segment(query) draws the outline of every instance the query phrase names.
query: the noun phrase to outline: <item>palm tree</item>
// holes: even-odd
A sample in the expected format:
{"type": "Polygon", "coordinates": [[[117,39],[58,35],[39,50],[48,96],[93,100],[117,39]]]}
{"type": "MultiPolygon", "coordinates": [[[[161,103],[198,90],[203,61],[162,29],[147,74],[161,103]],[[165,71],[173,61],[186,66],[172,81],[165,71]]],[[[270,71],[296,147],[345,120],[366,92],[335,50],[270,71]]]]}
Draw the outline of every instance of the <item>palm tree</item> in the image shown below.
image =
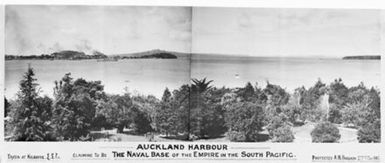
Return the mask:
{"type": "Polygon", "coordinates": [[[213,82],[213,80],[207,81],[206,82],[206,78],[200,80],[196,79],[192,79],[193,84],[191,86],[191,91],[189,104],[188,115],[189,119],[188,120],[188,131],[187,140],[192,140],[190,139],[191,129],[191,109],[194,108],[200,108],[199,105],[201,105],[202,97],[203,93],[213,87],[209,85],[213,82]]]}
{"type": "Polygon", "coordinates": [[[198,92],[199,94],[204,92],[213,87],[211,86],[209,86],[213,80],[207,81],[206,82],[206,78],[205,78],[201,80],[196,79],[192,79],[193,84],[192,84],[191,88],[193,93],[194,92],[198,92]]]}

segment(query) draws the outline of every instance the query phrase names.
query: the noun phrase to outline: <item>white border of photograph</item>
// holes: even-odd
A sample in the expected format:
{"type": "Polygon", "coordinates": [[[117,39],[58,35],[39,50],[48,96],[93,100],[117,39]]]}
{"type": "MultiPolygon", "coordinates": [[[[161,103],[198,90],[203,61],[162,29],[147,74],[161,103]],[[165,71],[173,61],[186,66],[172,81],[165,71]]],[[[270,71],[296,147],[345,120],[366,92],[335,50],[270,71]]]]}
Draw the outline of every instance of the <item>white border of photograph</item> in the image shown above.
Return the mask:
{"type": "MultiPolygon", "coordinates": [[[[371,9],[385,9],[385,4],[384,0],[316,0],[258,0],[210,0],[210,3],[206,0],[134,0],[130,1],[120,0],[103,0],[99,1],[87,0],[69,0],[65,1],[41,0],[30,1],[26,0],[4,0],[1,4],[32,4],[51,4],[98,5],[122,5],[151,6],[201,6],[230,7],[257,7],[290,8],[348,8],[371,9]]],[[[381,162],[385,160],[385,148],[384,143],[385,128],[384,122],[385,116],[381,116],[382,125],[381,130],[382,136],[382,142],[375,144],[294,144],[246,143],[240,144],[245,147],[269,147],[273,150],[280,151],[289,151],[297,154],[298,162],[311,162],[311,156],[316,154],[325,155],[332,154],[363,155],[372,154],[374,155],[379,154],[381,158],[381,162]]],[[[80,142],[65,142],[45,143],[39,142],[27,143],[3,142],[3,129],[4,123],[2,119],[0,122],[1,135],[0,148],[2,155],[2,162],[7,159],[7,153],[21,153],[38,152],[42,153],[51,152],[63,153],[61,155],[65,157],[69,157],[73,153],[83,151],[90,152],[106,150],[103,147],[107,146],[112,147],[110,151],[114,149],[124,150],[128,147],[134,147],[139,143],[121,142],[116,143],[80,142]]],[[[1,97],[4,93],[4,57],[1,57],[0,61],[1,69],[0,77],[1,97]]],[[[0,19],[0,49],[4,56],[4,20],[0,19]]],[[[385,52],[385,10],[381,11],[383,16],[382,27],[383,33],[381,41],[382,45],[382,52],[385,52]]],[[[381,114],[385,115],[384,97],[381,97],[381,114]]],[[[385,77],[381,74],[381,80],[383,84],[380,87],[381,92],[385,92],[384,85],[385,77]]],[[[381,60],[381,73],[385,73],[385,61],[381,60]]],[[[204,161],[200,160],[192,160],[183,162],[213,162],[209,160],[204,161]]],[[[1,6],[0,15],[3,19],[4,15],[3,6],[1,6]]],[[[159,160],[159,162],[180,162],[180,160],[169,161],[159,160]]],[[[63,158],[60,162],[67,162],[70,158],[63,158]]],[[[235,143],[226,143],[233,146],[239,146],[235,143]]],[[[2,108],[0,115],[3,117],[4,112],[2,108]]],[[[3,108],[3,99],[0,103],[3,108]]],[[[150,159],[144,162],[152,162],[150,159]]],[[[190,144],[184,142],[181,144],[190,144]]],[[[86,161],[77,161],[81,163],[86,161]]],[[[249,162],[256,162],[252,160],[249,162]]]]}

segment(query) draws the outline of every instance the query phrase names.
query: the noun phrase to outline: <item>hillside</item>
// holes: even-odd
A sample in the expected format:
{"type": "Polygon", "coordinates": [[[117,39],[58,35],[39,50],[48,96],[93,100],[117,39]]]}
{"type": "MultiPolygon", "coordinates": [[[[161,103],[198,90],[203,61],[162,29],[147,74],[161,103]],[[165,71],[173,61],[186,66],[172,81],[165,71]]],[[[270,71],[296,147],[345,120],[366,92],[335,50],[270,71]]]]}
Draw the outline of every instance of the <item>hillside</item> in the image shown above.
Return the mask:
{"type": "Polygon", "coordinates": [[[381,58],[381,56],[379,55],[370,55],[366,56],[346,56],[342,58],[345,60],[380,60],[381,58]]]}
{"type": "Polygon", "coordinates": [[[156,49],[154,50],[146,51],[142,52],[132,53],[121,54],[115,55],[123,59],[144,59],[155,58],[164,59],[168,59],[187,58],[192,54],[188,53],[184,53],[178,52],[168,51],[156,49]]]}
{"type": "Polygon", "coordinates": [[[55,52],[49,55],[47,54],[35,55],[21,56],[11,55],[7,55],[5,56],[5,60],[73,60],[92,59],[101,59],[108,58],[106,55],[98,51],[94,51],[92,55],[88,55],[83,52],[70,50],[65,50],[63,51],[55,52]]]}

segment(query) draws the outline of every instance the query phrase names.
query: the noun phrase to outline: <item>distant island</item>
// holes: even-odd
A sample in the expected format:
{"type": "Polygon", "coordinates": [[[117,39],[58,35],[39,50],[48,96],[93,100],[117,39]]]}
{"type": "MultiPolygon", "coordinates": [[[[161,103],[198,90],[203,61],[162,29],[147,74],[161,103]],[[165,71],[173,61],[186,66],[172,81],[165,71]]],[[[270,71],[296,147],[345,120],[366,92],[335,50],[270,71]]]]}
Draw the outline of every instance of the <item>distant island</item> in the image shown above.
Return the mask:
{"type": "MultiPolygon", "coordinates": [[[[161,50],[155,49],[157,50],[146,51],[144,52],[125,54],[108,56],[98,51],[94,51],[92,55],[88,55],[83,52],[70,50],[66,50],[52,53],[53,54],[47,55],[49,54],[33,55],[24,56],[20,55],[5,55],[5,60],[77,60],[96,59],[99,61],[116,61],[120,59],[172,59],[176,59],[179,57],[175,54],[178,52],[172,52],[161,50]]],[[[178,55],[184,55],[184,53],[178,53],[178,55]]]]}
{"type": "Polygon", "coordinates": [[[148,51],[142,52],[129,54],[125,54],[117,55],[122,59],[143,59],[150,58],[167,59],[177,59],[178,57],[176,55],[172,54],[173,52],[166,51],[157,49],[155,50],[148,51]]]}
{"type": "Polygon", "coordinates": [[[346,56],[341,59],[348,60],[381,60],[381,56],[379,55],[370,55],[366,56],[346,56]]]}
{"type": "Polygon", "coordinates": [[[94,51],[92,55],[88,55],[83,52],[68,50],[63,50],[65,51],[55,52],[49,55],[48,54],[34,55],[23,56],[13,55],[5,55],[5,60],[75,60],[94,59],[103,59],[108,58],[108,56],[98,51],[94,51]]]}

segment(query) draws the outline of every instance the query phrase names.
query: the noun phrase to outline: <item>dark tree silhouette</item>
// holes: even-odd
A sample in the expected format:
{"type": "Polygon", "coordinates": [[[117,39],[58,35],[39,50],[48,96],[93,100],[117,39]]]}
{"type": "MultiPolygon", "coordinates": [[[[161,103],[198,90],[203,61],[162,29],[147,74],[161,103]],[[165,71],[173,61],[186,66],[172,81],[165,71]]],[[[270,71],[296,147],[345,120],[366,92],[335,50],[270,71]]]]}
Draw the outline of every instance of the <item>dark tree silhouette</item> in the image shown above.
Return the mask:
{"type": "Polygon", "coordinates": [[[196,79],[192,79],[193,84],[192,85],[192,91],[195,92],[202,93],[211,88],[213,87],[209,85],[213,82],[213,80],[207,81],[206,82],[206,78],[205,78],[201,80],[196,79]]]}
{"type": "Polygon", "coordinates": [[[23,78],[20,82],[20,89],[17,95],[17,98],[13,106],[13,111],[11,116],[13,120],[11,122],[14,126],[14,139],[17,141],[43,141],[52,140],[49,126],[46,122],[50,119],[46,117],[51,109],[50,98],[47,103],[47,99],[41,98],[38,95],[37,85],[34,72],[32,68],[28,68],[27,72],[24,74],[23,78]]]}

